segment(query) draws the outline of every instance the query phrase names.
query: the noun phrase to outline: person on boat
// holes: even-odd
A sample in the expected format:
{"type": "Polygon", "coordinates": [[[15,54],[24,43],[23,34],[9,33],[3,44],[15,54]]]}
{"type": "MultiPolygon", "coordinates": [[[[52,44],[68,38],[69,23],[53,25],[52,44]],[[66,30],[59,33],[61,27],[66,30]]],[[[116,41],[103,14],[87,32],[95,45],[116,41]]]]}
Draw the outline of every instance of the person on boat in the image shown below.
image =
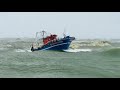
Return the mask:
{"type": "Polygon", "coordinates": [[[32,43],[31,51],[34,51],[33,45],[32,43]]]}

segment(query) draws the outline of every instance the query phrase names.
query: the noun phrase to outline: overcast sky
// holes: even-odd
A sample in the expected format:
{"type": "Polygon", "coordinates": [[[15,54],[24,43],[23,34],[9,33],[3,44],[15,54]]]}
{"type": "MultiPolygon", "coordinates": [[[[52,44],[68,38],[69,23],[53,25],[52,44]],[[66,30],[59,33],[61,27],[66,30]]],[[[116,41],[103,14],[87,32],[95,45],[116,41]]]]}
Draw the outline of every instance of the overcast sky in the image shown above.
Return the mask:
{"type": "Polygon", "coordinates": [[[68,35],[75,36],[75,37],[80,39],[81,38],[101,38],[105,39],[118,38],[120,39],[120,12],[0,12],[0,38],[9,37],[35,37],[35,33],[39,31],[44,30],[48,32],[58,34],[60,37],[63,33],[65,27],[66,30],[66,34],[68,35]]]}

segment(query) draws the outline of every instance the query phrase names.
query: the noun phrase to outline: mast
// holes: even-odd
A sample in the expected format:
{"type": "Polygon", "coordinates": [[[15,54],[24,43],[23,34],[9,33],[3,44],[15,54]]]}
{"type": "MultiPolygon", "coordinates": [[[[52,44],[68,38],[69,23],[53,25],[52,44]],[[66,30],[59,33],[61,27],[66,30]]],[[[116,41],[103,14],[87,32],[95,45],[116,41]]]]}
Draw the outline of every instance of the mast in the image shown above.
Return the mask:
{"type": "Polygon", "coordinates": [[[42,33],[43,38],[44,40],[44,36],[46,32],[43,30],[42,33]]]}

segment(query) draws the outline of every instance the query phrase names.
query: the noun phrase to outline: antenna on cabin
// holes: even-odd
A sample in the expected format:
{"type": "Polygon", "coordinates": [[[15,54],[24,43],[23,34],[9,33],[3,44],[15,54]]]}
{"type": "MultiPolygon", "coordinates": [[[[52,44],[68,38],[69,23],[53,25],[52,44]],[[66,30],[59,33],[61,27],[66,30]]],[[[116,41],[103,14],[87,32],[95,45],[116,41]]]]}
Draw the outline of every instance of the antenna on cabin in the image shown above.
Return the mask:
{"type": "Polygon", "coordinates": [[[66,28],[64,28],[63,36],[66,37],[66,28]]]}

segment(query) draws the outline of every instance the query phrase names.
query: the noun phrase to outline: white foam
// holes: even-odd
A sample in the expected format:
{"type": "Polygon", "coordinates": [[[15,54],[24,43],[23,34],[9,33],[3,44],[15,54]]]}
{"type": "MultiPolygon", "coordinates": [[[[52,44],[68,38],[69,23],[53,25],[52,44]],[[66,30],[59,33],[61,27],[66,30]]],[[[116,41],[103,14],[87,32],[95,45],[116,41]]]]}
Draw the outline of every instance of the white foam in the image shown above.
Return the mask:
{"type": "Polygon", "coordinates": [[[16,49],[15,52],[33,52],[31,50],[27,50],[21,49],[16,49]]]}
{"type": "Polygon", "coordinates": [[[8,47],[12,47],[13,46],[9,44],[5,45],[8,47]]]}
{"type": "Polygon", "coordinates": [[[27,50],[27,52],[33,52],[31,50],[27,50]]]}
{"type": "Polygon", "coordinates": [[[67,52],[91,52],[93,50],[91,49],[70,49],[66,50],[63,51],[67,52]]]}
{"type": "Polygon", "coordinates": [[[20,49],[16,49],[15,52],[25,52],[25,50],[20,49]]]}

